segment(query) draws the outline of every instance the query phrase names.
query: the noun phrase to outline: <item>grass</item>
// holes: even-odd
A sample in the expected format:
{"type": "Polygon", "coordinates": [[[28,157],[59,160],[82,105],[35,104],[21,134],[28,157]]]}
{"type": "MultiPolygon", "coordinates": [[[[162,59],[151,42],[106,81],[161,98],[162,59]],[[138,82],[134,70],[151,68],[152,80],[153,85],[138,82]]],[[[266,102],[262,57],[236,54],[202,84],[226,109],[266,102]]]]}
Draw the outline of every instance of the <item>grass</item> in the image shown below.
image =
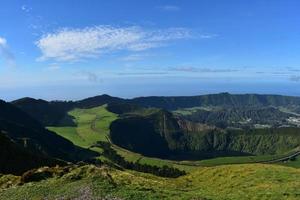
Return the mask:
{"type": "Polygon", "coordinates": [[[286,153],[288,154],[276,155],[268,155],[250,156],[245,156],[227,157],[221,157],[210,159],[198,161],[195,162],[199,165],[206,166],[212,166],[228,164],[238,164],[253,163],[262,162],[279,158],[281,158],[290,154],[286,153]]]}
{"type": "Polygon", "coordinates": [[[294,160],[284,161],[286,162],[280,163],[280,165],[292,167],[296,168],[300,168],[300,156],[296,156],[294,160]]]}
{"type": "MultiPolygon", "coordinates": [[[[98,141],[108,141],[109,127],[110,123],[116,119],[117,119],[117,115],[106,110],[106,105],[102,106],[89,109],[75,109],[67,113],[74,118],[77,125],[76,127],[48,127],[48,129],[55,132],[65,138],[71,141],[76,145],[85,148],[89,148],[98,141]]],[[[99,151],[96,148],[94,149],[99,151]]]]}
{"type": "MultiPolygon", "coordinates": [[[[128,199],[132,200],[149,199],[153,200],[158,199],[182,200],[193,199],[199,199],[221,200],[226,199],[235,200],[246,199],[269,200],[277,200],[286,199],[293,200],[299,199],[300,195],[300,169],[274,165],[258,164],[244,164],[242,165],[231,165],[212,167],[201,167],[185,176],[174,179],[157,177],[152,175],[127,170],[121,171],[105,167],[98,168],[92,165],[79,167],[74,168],[60,177],[51,178],[38,182],[33,182],[22,185],[11,187],[4,190],[0,190],[0,200],[47,199],[86,199],[128,199]]],[[[13,181],[16,178],[12,177],[13,181]]]]}

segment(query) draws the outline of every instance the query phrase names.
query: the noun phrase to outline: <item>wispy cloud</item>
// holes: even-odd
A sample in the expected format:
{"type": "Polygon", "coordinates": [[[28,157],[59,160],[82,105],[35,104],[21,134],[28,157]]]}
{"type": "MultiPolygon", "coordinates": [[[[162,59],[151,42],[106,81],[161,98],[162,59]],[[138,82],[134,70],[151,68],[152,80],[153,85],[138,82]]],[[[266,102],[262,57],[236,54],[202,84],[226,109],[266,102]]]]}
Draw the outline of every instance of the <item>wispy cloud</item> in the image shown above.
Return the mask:
{"type": "Polygon", "coordinates": [[[11,66],[15,66],[15,58],[13,54],[10,50],[7,44],[7,42],[5,38],[1,37],[0,38],[0,57],[2,57],[6,63],[7,65],[11,66]]]}
{"type": "Polygon", "coordinates": [[[203,39],[209,39],[213,38],[218,37],[218,34],[198,34],[198,38],[203,39]]]}
{"type": "Polygon", "coordinates": [[[291,72],[300,72],[300,69],[299,68],[287,67],[287,70],[291,72]]]}
{"type": "Polygon", "coordinates": [[[57,63],[51,63],[46,69],[50,71],[55,71],[60,69],[61,68],[59,64],[57,63]]]}
{"type": "Polygon", "coordinates": [[[27,13],[31,11],[32,9],[32,8],[26,5],[22,5],[21,8],[21,10],[27,13]]]}
{"type": "Polygon", "coordinates": [[[222,68],[204,68],[200,67],[184,66],[179,66],[177,67],[170,67],[169,69],[170,71],[187,72],[195,72],[212,73],[225,73],[236,72],[240,71],[238,69],[222,68]]]}
{"type": "Polygon", "coordinates": [[[180,66],[176,67],[169,67],[169,69],[167,70],[173,71],[188,72],[198,72],[199,69],[194,67],[188,66],[180,66]]]}
{"type": "Polygon", "coordinates": [[[122,61],[139,61],[144,59],[150,56],[149,54],[131,54],[129,55],[128,55],[124,57],[121,58],[122,61]]]}
{"type": "Polygon", "coordinates": [[[146,30],[140,27],[135,26],[131,27],[126,27],[97,26],[93,27],[89,27],[81,29],[64,28],[52,33],[45,34],[37,41],[35,43],[42,53],[42,55],[38,60],[44,60],[51,59],[59,61],[77,61],[82,59],[98,57],[106,53],[113,51],[122,51],[122,50],[135,52],[144,51],[149,49],[156,48],[169,44],[171,41],[191,38],[192,34],[189,29],[181,28],[172,28],[161,30],[146,30]]]}
{"type": "Polygon", "coordinates": [[[180,7],[175,5],[165,5],[163,6],[158,6],[158,10],[159,9],[163,11],[173,12],[180,11],[180,7]]]}
{"type": "Polygon", "coordinates": [[[295,82],[300,82],[300,75],[292,75],[294,76],[290,76],[289,80],[295,82]]]}
{"type": "Polygon", "coordinates": [[[78,77],[78,78],[86,80],[93,83],[97,83],[102,82],[102,81],[98,75],[96,73],[88,71],[82,71],[74,73],[74,76],[78,77]]]}
{"type": "Polygon", "coordinates": [[[49,21],[44,18],[41,14],[38,14],[37,10],[36,10],[32,7],[29,5],[23,5],[22,4],[21,9],[23,13],[23,16],[27,25],[27,26],[30,30],[32,35],[37,36],[37,37],[48,32],[47,30],[49,30],[52,28],[57,26],[57,23],[54,21],[49,21]]]}
{"type": "Polygon", "coordinates": [[[165,75],[170,73],[162,71],[160,72],[149,72],[143,71],[145,72],[124,72],[116,73],[117,75],[124,76],[137,76],[152,75],[165,75]]]}

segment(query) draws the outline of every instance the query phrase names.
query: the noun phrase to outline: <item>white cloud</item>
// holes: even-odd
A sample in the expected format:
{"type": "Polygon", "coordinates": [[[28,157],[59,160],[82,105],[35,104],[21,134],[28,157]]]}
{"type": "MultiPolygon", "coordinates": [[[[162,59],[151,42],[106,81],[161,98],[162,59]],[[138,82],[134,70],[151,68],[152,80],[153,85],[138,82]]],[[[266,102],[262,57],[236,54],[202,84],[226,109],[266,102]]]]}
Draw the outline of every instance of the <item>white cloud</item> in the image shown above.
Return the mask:
{"type": "Polygon", "coordinates": [[[190,72],[209,73],[230,73],[237,72],[241,71],[239,69],[223,68],[205,68],[201,67],[185,66],[178,66],[176,67],[170,67],[169,70],[171,71],[186,72],[190,72]]]}
{"type": "Polygon", "coordinates": [[[157,7],[161,10],[166,11],[170,11],[174,12],[175,11],[179,11],[180,9],[180,7],[173,5],[166,5],[162,6],[157,7]]]}
{"type": "Polygon", "coordinates": [[[102,81],[98,75],[99,74],[93,73],[95,72],[85,71],[79,71],[81,72],[77,72],[73,74],[80,79],[86,80],[90,82],[97,83],[102,82],[102,81]]]}
{"type": "Polygon", "coordinates": [[[61,67],[56,63],[51,63],[46,69],[46,70],[53,71],[59,70],[61,67]]]}
{"type": "Polygon", "coordinates": [[[76,61],[87,58],[94,58],[108,52],[125,50],[128,51],[141,51],[166,45],[171,41],[176,40],[191,38],[191,31],[183,28],[173,28],[162,30],[146,30],[136,26],[132,27],[126,27],[124,28],[108,26],[96,26],[94,27],[89,27],[81,29],[64,28],[52,33],[45,34],[35,43],[42,53],[42,55],[39,60],[53,59],[59,61],[76,61]]]}
{"type": "Polygon", "coordinates": [[[131,54],[126,56],[120,59],[123,61],[137,61],[145,59],[145,58],[151,56],[148,54],[131,54]]]}
{"type": "Polygon", "coordinates": [[[209,39],[214,38],[219,36],[216,34],[202,34],[198,36],[200,37],[198,38],[205,39],[209,39]]]}
{"type": "Polygon", "coordinates": [[[26,5],[22,5],[21,8],[21,10],[27,13],[31,11],[32,9],[32,8],[26,5]]]}
{"type": "Polygon", "coordinates": [[[15,66],[15,60],[14,56],[10,50],[7,44],[7,42],[5,38],[1,37],[0,38],[0,58],[3,58],[8,65],[11,66],[15,66]]]}
{"type": "Polygon", "coordinates": [[[6,46],[7,44],[7,42],[5,38],[0,37],[0,46],[6,46]]]}
{"type": "Polygon", "coordinates": [[[290,76],[289,80],[295,82],[300,82],[300,75],[294,75],[290,76]]]}

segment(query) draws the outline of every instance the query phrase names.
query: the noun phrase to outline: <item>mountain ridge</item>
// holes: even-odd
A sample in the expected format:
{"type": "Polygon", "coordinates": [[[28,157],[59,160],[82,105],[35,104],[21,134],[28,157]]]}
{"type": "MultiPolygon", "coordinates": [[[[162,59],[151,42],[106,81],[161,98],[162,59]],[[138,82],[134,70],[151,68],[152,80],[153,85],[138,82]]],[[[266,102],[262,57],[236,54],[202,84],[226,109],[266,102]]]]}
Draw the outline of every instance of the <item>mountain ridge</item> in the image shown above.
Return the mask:
{"type": "Polygon", "coordinates": [[[75,108],[89,108],[99,106],[106,104],[129,104],[147,108],[152,107],[165,109],[171,111],[178,109],[187,108],[206,106],[221,106],[225,108],[228,107],[250,107],[250,108],[266,106],[272,106],[279,107],[281,106],[291,108],[292,111],[298,112],[300,109],[300,97],[293,96],[275,95],[249,94],[240,94],[220,93],[215,94],[192,96],[171,96],[169,97],[159,96],[139,97],[130,99],[126,99],[110,96],[106,94],[87,98],[77,101],[47,101],[39,99],[25,98],[13,101],[11,103],[27,113],[45,126],[62,125],[60,124],[74,126],[72,123],[72,119],[67,115],[67,112],[75,108]]]}

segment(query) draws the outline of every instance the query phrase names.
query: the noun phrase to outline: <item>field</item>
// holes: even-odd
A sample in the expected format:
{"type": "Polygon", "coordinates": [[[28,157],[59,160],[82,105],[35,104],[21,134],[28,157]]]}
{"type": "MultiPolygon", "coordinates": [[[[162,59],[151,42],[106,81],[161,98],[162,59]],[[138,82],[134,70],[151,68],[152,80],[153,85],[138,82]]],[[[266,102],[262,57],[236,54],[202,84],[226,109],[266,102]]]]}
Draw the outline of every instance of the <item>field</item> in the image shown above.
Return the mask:
{"type": "Polygon", "coordinates": [[[1,191],[0,200],[47,199],[113,199],[117,200],[126,199],[134,200],[147,199],[180,199],[219,200],[223,199],[238,200],[245,200],[249,199],[266,200],[299,199],[300,195],[300,170],[292,168],[275,165],[255,164],[244,164],[242,165],[231,165],[212,167],[201,167],[185,176],[174,179],[157,177],[152,175],[127,170],[123,171],[105,167],[98,168],[91,165],[74,168],[60,177],[55,177],[37,182],[26,183],[23,185],[16,186],[19,182],[18,177],[10,176],[0,176],[0,188],[5,187],[9,181],[14,186],[1,191]]]}
{"type": "MultiPolygon", "coordinates": [[[[48,127],[49,130],[53,131],[67,139],[73,142],[75,145],[86,148],[89,148],[98,141],[108,141],[109,125],[113,120],[117,119],[117,115],[113,113],[106,111],[105,106],[96,107],[91,109],[75,109],[69,112],[68,114],[73,117],[76,123],[77,127],[48,127]]],[[[102,151],[98,148],[92,148],[96,151],[102,151]]]]}

